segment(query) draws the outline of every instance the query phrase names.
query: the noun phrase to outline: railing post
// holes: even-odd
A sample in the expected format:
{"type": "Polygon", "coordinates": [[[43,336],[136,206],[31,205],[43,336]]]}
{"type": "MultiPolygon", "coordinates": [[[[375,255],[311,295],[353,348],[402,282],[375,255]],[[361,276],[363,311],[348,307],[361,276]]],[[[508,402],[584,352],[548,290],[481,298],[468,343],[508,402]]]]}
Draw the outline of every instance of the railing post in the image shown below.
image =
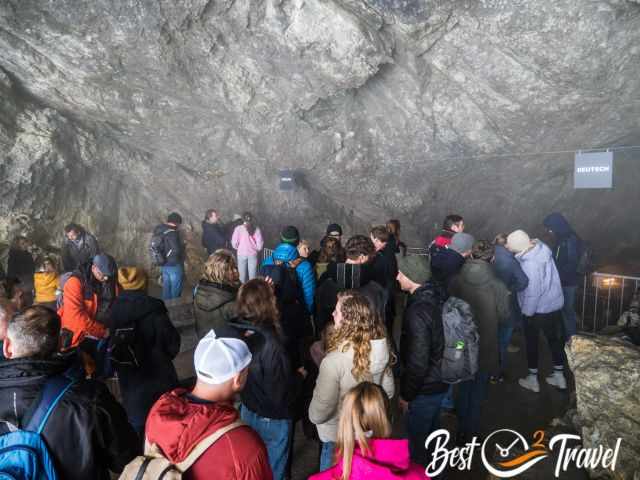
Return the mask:
{"type": "Polygon", "coordinates": [[[596,329],[597,323],[597,307],[598,303],[599,283],[599,279],[597,275],[596,278],[596,286],[594,304],[593,328],[593,333],[596,333],[597,327],[596,329]]]}
{"type": "Polygon", "coordinates": [[[587,283],[588,277],[590,277],[589,273],[585,273],[584,279],[583,296],[582,306],[581,323],[581,329],[584,330],[585,313],[586,307],[586,301],[587,283]]]}

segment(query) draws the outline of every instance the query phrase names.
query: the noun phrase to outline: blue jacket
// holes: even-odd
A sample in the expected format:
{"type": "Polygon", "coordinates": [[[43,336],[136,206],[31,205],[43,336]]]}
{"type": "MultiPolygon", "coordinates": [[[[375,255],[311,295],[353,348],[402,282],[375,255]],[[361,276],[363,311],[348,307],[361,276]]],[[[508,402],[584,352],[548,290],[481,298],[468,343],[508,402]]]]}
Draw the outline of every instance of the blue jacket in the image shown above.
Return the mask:
{"type": "Polygon", "coordinates": [[[495,249],[494,270],[499,279],[501,279],[511,293],[514,294],[523,290],[528,286],[529,280],[523,271],[519,263],[513,254],[507,250],[504,246],[496,245],[495,249]]]}
{"type": "Polygon", "coordinates": [[[511,293],[511,298],[510,302],[511,308],[511,314],[508,324],[515,326],[520,323],[521,313],[517,297],[517,293],[528,287],[529,280],[513,254],[507,250],[504,246],[496,245],[493,267],[496,275],[506,286],[511,293]]]}
{"type": "Polygon", "coordinates": [[[553,233],[555,238],[555,244],[553,247],[553,252],[554,260],[560,276],[561,282],[563,286],[576,286],[578,283],[578,275],[576,271],[582,250],[582,243],[562,214],[555,212],[547,216],[544,220],[545,227],[553,233]]]}
{"type": "Polygon", "coordinates": [[[525,316],[532,316],[538,313],[550,313],[560,310],[564,304],[564,298],[559,276],[557,269],[552,259],[552,252],[542,241],[536,240],[533,248],[521,254],[515,255],[529,281],[528,286],[517,295],[522,312],[525,316]]]}
{"type": "MultiPolygon", "coordinates": [[[[305,260],[300,263],[296,268],[296,273],[302,287],[306,306],[309,312],[313,313],[316,282],[315,274],[310,263],[305,260]]],[[[290,244],[285,243],[281,243],[275,249],[272,257],[267,258],[263,261],[262,266],[267,265],[273,265],[275,260],[285,262],[289,262],[296,259],[299,255],[296,247],[290,244]]]]}

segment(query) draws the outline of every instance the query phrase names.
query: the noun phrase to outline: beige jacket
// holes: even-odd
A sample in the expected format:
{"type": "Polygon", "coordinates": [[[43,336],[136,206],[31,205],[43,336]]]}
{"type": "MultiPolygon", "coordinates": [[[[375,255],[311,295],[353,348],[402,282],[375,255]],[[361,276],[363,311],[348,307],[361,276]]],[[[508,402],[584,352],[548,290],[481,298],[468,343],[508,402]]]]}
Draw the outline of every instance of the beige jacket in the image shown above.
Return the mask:
{"type": "MultiPolygon", "coordinates": [[[[343,353],[339,348],[326,355],[320,366],[317,380],[309,410],[309,418],[317,427],[320,440],[324,442],[336,442],[338,423],[342,401],[347,392],[359,383],[352,374],[354,352],[352,348],[343,353]]],[[[394,380],[390,363],[390,356],[386,338],[371,341],[370,368],[371,378],[366,379],[383,387],[389,398],[393,397],[395,390],[394,380]]]]}

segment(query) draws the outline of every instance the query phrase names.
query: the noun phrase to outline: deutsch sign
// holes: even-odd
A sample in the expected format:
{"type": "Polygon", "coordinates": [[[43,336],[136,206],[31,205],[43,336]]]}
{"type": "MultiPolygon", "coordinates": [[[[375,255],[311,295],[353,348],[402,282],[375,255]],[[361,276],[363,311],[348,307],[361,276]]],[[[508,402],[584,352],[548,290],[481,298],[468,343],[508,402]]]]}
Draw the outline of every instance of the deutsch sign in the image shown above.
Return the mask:
{"type": "Polygon", "coordinates": [[[613,152],[591,152],[587,153],[577,152],[575,156],[574,169],[574,188],[612,188],[613,152]]]}

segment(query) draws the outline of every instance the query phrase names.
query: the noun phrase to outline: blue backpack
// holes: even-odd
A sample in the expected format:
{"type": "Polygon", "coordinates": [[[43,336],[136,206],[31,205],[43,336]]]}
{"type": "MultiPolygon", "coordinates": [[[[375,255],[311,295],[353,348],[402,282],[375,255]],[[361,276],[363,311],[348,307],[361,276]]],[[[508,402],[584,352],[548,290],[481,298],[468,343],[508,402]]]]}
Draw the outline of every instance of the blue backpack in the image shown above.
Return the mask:
{"type": "Polygon", "coordinates": [[[51,414],[66,391],[75,383],[75,379],[62,375],[51,378],[46,382],[36,407],[30,417],[26,414],[27,420],[22,430],[4,420],[10,431],[0,436],[0,480],[54,480],[58,479],[48,448],[42,436],[42,432],[51,414]]]}

